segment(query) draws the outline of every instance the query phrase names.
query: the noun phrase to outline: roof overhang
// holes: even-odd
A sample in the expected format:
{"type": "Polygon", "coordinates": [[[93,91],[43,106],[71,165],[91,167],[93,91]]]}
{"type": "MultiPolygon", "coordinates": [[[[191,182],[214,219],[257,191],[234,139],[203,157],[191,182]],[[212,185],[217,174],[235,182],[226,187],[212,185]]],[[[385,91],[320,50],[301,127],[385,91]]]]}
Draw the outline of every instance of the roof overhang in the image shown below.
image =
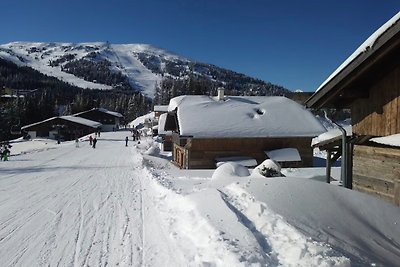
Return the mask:
{"type": "Polygon", "coordinates": [[[354,100],[361,98],[368,98],[369,92],[367,88],[371,83],[380,79],[387,72],[399,65],[400,61],[400,23],[398,20],[394,25],[389,28],[377,38],[373,45],[358,55],[346,66],[342,69],[333,77],[317,90],[305,103],[307,107],[316,109],[327,108],[348,108],[354,100]]]}

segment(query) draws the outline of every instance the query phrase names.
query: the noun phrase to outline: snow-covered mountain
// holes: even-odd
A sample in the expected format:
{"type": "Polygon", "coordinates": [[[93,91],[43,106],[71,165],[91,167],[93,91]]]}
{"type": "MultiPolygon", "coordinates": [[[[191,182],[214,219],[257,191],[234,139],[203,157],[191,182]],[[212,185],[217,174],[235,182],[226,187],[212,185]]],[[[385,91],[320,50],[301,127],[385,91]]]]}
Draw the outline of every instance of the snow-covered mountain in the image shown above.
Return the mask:
{"type": "Polygon", "coordinates": [[[192,75],[220,83],[223,85],[230,84],[235,87],[240,87],[245,84],[244,90],[274,90],[273,94],[284,88],[231,71],[220,68],[210,64],[196,62],[151,46],[143,44],[113,44],[100,42],[86,43],[45,43],[23,42],[14,42],[8,44],[0,45],[0,58],[11,61],[21,66],[26,66],[34,68],[44,74],[55,77],[70,84],[83,88],[96,89],[131,88],[141,92],[148,97],[153,98],[156,86],[163,78],[170,77],[177,79],[184,79],[192,75]]]}

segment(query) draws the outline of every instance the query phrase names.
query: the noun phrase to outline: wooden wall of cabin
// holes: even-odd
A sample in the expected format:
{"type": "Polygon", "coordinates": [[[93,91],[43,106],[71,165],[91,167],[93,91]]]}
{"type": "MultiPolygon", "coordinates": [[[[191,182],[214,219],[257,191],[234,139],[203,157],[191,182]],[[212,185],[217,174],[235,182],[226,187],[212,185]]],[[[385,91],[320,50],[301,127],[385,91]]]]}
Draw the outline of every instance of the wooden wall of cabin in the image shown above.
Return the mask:
{"type": "MultiPolygon", "coordinates": [[[[301,167],[311,167],[313,163],[313,154],[311,146],[311,137],[298,137],[296,138],[238,138],[216,139],[190,139],[186,145],[189,155],[189,168],[193,169],[200,168],[215,168],[215,158],[219,157],[240,156],[248,156],[256,159],[258,164],[259,164],[266,159],[265,151],[283,148],[297,148],[302,159],[301,167]]],[[[294,163],[294,167],[299,167],[298,163],[294,163]]]]}
{"type": "Polygon", "coordinates": [[[354,145],[353,170],[353,189],[373,195],[400,206],[400,149],[379,147],[363,145],[354,145]]]}
{"type": "Polygon", "coordinates": [[[364,90],[369,90],[369,97],[357,99],[352,105],[351,109],[353,129],[353,133],[358,135],[379,136],[385,136],[400,133],[400,85],[400,67],[396,67],[384,76],[364,90]]]}

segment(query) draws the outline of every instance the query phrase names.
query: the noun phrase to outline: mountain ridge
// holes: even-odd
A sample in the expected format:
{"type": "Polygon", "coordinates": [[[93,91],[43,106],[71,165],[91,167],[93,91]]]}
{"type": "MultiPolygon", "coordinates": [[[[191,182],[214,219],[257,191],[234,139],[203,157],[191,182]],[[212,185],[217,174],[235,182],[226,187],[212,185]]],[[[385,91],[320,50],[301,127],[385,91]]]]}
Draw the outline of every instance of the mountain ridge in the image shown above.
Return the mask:
{"type": "Polygon", "coordinates": [[[108,90],[119,88],[129,88],[139,92],[149,98],[154,99],[158,87],[165,79],[180,80],[185,80],[193,78],[210,81],[213,87],[222,86],[239,94],[272,95],[280,95],[290,92],[286,88],[207,63],[203,63],[185,58],[148,44],[112,44],[108,42],[86,42],[82,43],[54,42],[50,43],[40,42],[13,42],[6,44],[0,45],[0,58],[11,61],[18,65],[31,67],[44,74],[55,77],[72,85],[82,88],[108,90]]]}

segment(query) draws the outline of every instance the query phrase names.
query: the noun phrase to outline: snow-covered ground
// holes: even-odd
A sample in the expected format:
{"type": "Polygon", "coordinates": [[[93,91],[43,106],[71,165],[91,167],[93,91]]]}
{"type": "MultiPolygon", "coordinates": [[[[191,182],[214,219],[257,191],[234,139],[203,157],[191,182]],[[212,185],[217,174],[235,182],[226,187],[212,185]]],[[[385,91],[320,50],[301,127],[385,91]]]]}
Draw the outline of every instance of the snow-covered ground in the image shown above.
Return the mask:
{"type": "Polygon", "coordinates": [[[281,171],[288,177],[266,178],[249,174],[253,171],[237,164],[227,163],[214,170],[180,170],[170,163],[168,153],[160,153],[157,142],[150,138],[143,138],[140,143],[130,141],[126,148],[124,139],[130,132],[102,133],[95,149],[91,148],[85,137],[77,149],[72,141],[58,145],[52,140],[39,140],[13,143],[11,161],[0,163],[0,252],[1,266],[397,266],[400,261],[400,211],[398,207],[364,194],[321,182],[323,175],[323,168],[300,169],[285,169],[281,171]]]}

